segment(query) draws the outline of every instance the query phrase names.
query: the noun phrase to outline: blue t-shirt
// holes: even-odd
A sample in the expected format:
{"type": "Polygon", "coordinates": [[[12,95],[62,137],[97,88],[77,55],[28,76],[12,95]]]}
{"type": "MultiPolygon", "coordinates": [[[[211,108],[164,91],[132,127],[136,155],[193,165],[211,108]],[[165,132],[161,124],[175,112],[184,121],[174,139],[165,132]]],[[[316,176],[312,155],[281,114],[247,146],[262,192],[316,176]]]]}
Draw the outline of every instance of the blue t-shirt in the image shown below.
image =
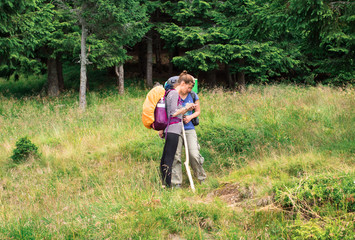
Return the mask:
{"type": "MultiPolygon", "coordinates": [[[[185,107],[187,103],[192,103],[194,102],[192,97],[190,92],[185,99],[182,99],[181,97],[182,102],[182,106],[185,107]]],[[[195,129],[193,124],[190,120],[190,122],[186,124],[184,124],[184,129],[187,130],[195,129]]],[[[193,113],[193,111],[188,111],[188,112],[184,114],[187,115],[192,115],[193,113]]],[[[195,101],[200,99],[198,97],[198,96],[195,92],[195,101]]]]}

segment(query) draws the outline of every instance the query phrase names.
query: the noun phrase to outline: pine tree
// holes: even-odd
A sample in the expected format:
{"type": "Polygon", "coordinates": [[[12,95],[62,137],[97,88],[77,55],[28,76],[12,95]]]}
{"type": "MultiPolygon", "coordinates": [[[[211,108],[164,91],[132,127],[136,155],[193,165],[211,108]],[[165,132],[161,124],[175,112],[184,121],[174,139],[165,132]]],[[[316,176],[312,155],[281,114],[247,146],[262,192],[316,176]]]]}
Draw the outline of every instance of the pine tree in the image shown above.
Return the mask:
{"type": "Polygon", "coordinates": [[[30,74],[35,73],[39,73],[43,67],[43,64],[35,58],[35,52],[38,46],[39,41],[47,35],[51,28],[51,24],[48,24],[48,19],[52,14],[51,8],[47,6],[40,8],[38,5],[38,1],[19,1],[7,0],[0,3],[0,74],[3,76],[9,77],[16,72],[20,72],[30,74]]]}
{"type": "MultiPolygon", "coordinates": [[[[81,28],[81,50],[80,61],[81,65],[80,82],[79,105],[80,109],[85,110],[86,106],[86,86],[87,82],[86,67],[88,63],[94,63],[99,68],[113,67],[121,66],[128,58],[124,46],[131,46],[138,42],[148,30],[146,8],[140,1],[134,0],[102,0],[98,1],[90,0],[82,0],[78,1],[66,0],[62,0],[61,3],[68,8],[70,12],[73,12],[75,17],[81,28]],[[89,56],[87,50],[87,43],[90,43],[91,49],[89,56]]],[[[123,93],[123,83],[122,78],[119,82],[122,84],[119,88],[121,93],[123,93]]],[[[123,75],[123,70],[115,72],[121,72],[123,75]]]]}
{"type": "Polygon", "coordinates": [[[307,70],[308,79],[312,82],[317,81],[327,83],[343,84],[355,82],[355,34],[355,3],[349,0],[345,1],[340,1],[320,0],[316,1],[302,0],[291,0],[288,6],[289,21],[291,26],[295,32],[302,33],[300,37],[300,47],[304,57],[307,70]]]}
{"type": "MultiPolygon", "coordinates": [[[[165,4],[166,11],[174,18],[174,22],[166,23],[160,31],[169,48],[178,47],[186,52],[183,56],[174,57],[173,63],[194,72],[206,72],[214,79],[215,70],[222,69],[223,64],[229,80],[229,85],[233,86],[234,82],[230,74],[235,76],[241,91],[245,88],[245,78],[255,82],[263,82],[268,81],[273,77],[279,76],[283,73],[287,74],[289,70],[299,63],[298,54],[291,54],[295,49],[287,49],[286,45],[279,42],[281,33],[278,29],[279,27],[286,28],[281,24],[274,26],[274,20],[286,21],[286,12],[281,10],[285,4],[281,1],[277,1],[272,4],[264,0],[252,1],[247,0],[239,1],[235,0],[223,1],[204,1],[194,0],[177,2],[170,1],[165,4]]],[[[287,40],[291,40],[292,34],[289,34],[287,40]]]]}

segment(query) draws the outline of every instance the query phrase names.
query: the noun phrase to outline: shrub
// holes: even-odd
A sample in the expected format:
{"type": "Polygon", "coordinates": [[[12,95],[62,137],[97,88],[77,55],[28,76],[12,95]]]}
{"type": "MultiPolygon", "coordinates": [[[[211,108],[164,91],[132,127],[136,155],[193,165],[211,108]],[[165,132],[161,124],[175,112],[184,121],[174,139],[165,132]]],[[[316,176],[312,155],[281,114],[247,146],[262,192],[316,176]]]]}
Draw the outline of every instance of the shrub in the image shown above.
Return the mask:
{"type": "Polygon", "coordinates": [[[28,160],[31,156],[36,157],[40,156],[39,155],[38,151],[38,147],[33,144],[28,138],[29,137],[23,137],[16,142],[16,147],[13,152],[13,155],[11,156],[12,160],[16,163],[19,163],[28,160]]]}
{"type": "Polygon", "coordinates": [[[354,175],[349,174],[333,176],[328,174],[326,175],[314,176],[307,178],[299,184],[295,184],[291,188],[283,187],[275,187],[275,200],[285,209],[300,212],[306,215],[310,215],[314,217],[320,216],[327,214],[327,210],[333,209],[335,213],[336,211],[354,212],[355,208],[354,191],[355,193],[354,175]]]}
{"type": "Polygon", "coordinates": [[[252,146],[253,146],[258,138],[257,134],[252,130],[244,128],[228,125],[217,125],[212,127],[210,126],[203,126],[200,134],[201,135],[200,139],[201,143],[215,149],[220,153],[227,153],[228,155],[241,153],[243,152],[250,151],[252,146]]]}
{"type": "Polygon", "coordinates": [[[343,217],[335,219],[331,219],[327,218],[323,219],[312,219],[309,221],[296,220],[293,224],[289,226],[285,230],[285,234],[288,239],[302,240],[305,239],[338,239],[347,240],[353,239],[353,235],[352,220],[351,216],[347,217],[343,217]]]}

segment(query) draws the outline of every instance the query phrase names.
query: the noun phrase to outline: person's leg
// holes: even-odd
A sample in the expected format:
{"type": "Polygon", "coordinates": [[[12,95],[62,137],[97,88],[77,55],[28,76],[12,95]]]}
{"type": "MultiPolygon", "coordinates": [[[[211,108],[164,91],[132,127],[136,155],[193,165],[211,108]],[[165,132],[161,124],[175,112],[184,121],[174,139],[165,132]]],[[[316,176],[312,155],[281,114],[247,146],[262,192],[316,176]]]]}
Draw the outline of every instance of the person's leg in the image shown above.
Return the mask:
{"type": "Polygon", "coordinates": [[[165,183],[169,188],[171,185],[171,178],[172,166],[174,159],[175,154],[177,147],[179,138],[178,134],[171,133],[167,133],[166,141],[164,147],[163,154],[161,160],[160,166],[162,177],[163,183],[165,183]]]}
{"type": "Polygon", "coordinates": [[[203,157],[200,153],[200,148],[195,130],[187,130],[186,132],[185,130],[188,147],[190,164],[195,174],[195,175],[199,181],[203,181],[205,180],[207,176],[203,167],[204,158],[203,157]]]}
{"type": "Polygon", "coordinates": [[[182,172],[181,155],[183,142],[183,138],[180,134],[179,141],[177,147],[177,149],[174,157],[174,161],[172,167],[172,178],[171,180],[172,186],[181,186],[182,182],[182,172]]]}

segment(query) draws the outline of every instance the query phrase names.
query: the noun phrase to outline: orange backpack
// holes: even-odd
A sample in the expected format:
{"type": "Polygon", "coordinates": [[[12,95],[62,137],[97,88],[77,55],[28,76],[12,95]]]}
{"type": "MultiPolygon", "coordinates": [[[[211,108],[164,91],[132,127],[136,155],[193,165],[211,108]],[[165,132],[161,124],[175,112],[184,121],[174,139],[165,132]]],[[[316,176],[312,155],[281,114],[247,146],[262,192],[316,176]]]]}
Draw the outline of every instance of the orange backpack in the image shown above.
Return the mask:
{"type": "Polygon", "coordinates": [[[165,93],[165,89],[161,86],[158,86],[153,88],[153,89],[149,91],[143,104],[142,123],[143,121],[144,126],[151,130],[152,126],[152,125],[155,119],[154,118],[154,113],[156,106],[160,99],[164,98],[165,93]]]}

